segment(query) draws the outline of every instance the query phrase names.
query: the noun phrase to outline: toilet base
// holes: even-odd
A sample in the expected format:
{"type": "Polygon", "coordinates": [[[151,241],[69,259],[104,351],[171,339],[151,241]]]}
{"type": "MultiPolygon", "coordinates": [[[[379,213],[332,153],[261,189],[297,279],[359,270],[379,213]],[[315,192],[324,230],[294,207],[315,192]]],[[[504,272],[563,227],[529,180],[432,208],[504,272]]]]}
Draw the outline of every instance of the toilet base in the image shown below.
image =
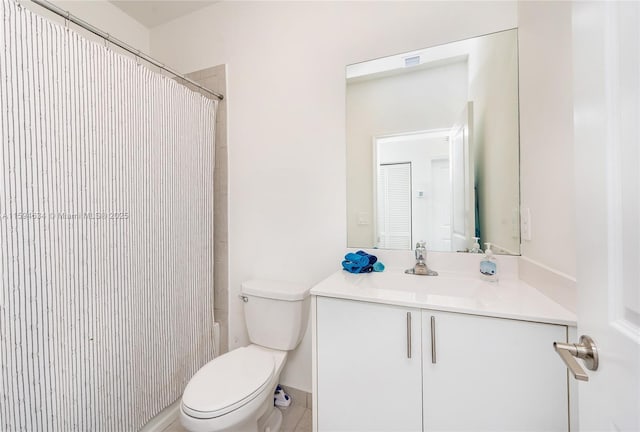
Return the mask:
{"type": "Polygon", "coordinates": [[[242,423],[236,424],[228,428],[221,429],[211,428],[206,424],[199,420],[194,422],[191,418],[183,413],[181,413],[181,423],[184,428],[189,431],[206,432],[211,432],[215,431],[222,432],[280,432],[283,421],[283,417],[282,412],[277,408],[272,406],[256,421],[254,416],[253,421],[250,419],[242,423]]]}
{"type": "Polygon", "coordinates": [[[273,407],[265,413],[258,421],[258,432],[279,432],[282,424],[283,418],[282,412],[277,408],[273,407]]]}

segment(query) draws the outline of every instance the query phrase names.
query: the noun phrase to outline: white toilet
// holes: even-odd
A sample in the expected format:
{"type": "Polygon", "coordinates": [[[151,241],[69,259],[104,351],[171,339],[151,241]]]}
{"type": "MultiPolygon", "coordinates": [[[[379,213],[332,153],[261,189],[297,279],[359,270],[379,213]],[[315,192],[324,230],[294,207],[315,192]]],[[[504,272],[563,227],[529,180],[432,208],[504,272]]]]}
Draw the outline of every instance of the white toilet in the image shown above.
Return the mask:
{"type": "Polygon", "coordinates": [[[287,357],[287,352],[297,347],[303,336],[307,325],[309,309],[309,287],[298,284],[260,280],[251,280],[242,284],[245,319],[251,345],[233,350],[205,364],[190,380],[183,394],[180,413],[182,426],[191,432],[279,432],[282,421],[282,413],[274,407],[274,392],[287,357]]]}

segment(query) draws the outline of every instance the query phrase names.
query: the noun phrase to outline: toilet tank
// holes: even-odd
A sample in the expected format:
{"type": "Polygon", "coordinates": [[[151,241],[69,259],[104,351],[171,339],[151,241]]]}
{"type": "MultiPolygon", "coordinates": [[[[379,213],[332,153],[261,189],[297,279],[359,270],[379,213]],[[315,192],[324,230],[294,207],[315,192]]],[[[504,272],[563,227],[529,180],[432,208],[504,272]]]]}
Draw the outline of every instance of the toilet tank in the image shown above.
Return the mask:
{"type": "Polygon", "coordinates": [[[302,284],[264,280],[251,280],[242,283],[242,293],[244,300],[244,313],[250,341],[255,344],[268,348],[287,351],[295,348],[300,342],[306,330],[309,312],[309,287],[302,284]]]}

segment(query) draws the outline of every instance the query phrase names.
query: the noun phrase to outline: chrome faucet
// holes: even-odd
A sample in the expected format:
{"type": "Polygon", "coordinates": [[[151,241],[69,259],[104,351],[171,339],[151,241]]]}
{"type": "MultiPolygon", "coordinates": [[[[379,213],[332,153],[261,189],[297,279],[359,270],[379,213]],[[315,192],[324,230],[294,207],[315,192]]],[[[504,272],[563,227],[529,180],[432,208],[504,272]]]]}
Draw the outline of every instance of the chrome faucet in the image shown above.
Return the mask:
{"type": "Polygon", "coordinates": [[[416,265],[416,266],[421,265],[425,265],[426,267],[426,256],[427,252],[426,247],[426,242],[422,241],[419,241],[416,245],[415,253],[416,265]]]}
{"type": "Polygon", "coordinates": [[[405,270],[405,273],[410,274],[421,275],[436,276],[439,274],[435,271],[429,269],[426,263],[427,250],[426,247],[426,242],[422,241],[418,241],[416,245],[415,252],[415,256],[416,262],[415,266],[411,269],[405,270]]]}

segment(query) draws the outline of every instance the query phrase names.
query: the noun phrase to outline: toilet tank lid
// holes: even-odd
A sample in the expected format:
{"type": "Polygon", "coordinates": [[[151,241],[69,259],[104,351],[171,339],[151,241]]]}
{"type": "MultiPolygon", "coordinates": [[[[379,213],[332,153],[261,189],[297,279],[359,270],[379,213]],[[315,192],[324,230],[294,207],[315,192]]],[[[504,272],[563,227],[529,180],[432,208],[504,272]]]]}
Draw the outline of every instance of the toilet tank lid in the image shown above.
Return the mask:
{"type": "Polygon", "coordinates": [[[243,282],[242,285],[242,293],[245,295],[288,301],[299,301],[304,299],[309,296],[310,287],[300,283],[266,280],[260,280],[256,279],[243,282]]]}

